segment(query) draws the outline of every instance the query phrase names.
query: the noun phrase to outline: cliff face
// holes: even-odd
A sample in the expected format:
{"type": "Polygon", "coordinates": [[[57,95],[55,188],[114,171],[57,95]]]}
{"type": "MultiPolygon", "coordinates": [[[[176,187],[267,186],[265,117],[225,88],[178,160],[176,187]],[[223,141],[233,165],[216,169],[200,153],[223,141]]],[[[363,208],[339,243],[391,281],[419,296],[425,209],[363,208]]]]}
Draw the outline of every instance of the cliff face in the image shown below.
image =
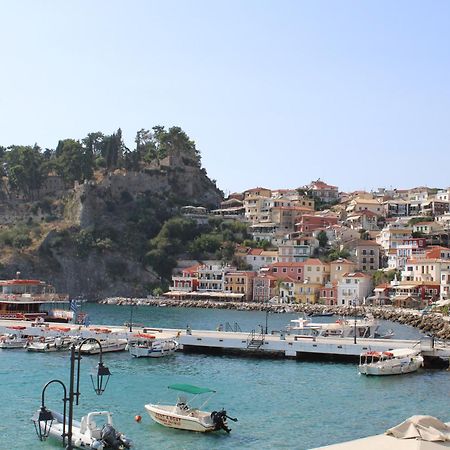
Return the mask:
{"type": "Polygon", "coordinates": [[[58,199],[58,204],[64,203],[64,212],[39,241],[29,248],[4,252],[2,277],[9,277],[19,270],[24,278],[40,278],[52,283],[60,292],[67,292],[72,296],[83,296],[87,298],[99,298],[109,296],[143,296],[150,293],[150,287],[158,284],[160,280],[150,267],[144,267],[143,258],[150,233],[146,226],[154,232],[165,218],[176,213],[179,207],[185,205],[199,205],[215,208],[222,199],[221,193],[209,179],[203,169],[188,166],[147,169],[140,172],[117,171],[77,186],[71,191],[65,193],[64,199],[58,199]],[[142,209],[145,204],[145,215],[142,209]]]}

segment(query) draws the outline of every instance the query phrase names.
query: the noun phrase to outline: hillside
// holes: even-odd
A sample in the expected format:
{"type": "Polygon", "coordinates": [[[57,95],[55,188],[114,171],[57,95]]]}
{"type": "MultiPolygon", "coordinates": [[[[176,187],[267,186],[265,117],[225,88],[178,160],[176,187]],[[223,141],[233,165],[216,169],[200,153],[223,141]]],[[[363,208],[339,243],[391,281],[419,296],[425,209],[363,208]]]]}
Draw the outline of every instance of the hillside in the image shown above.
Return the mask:
{"type": "Polygon", "coordinates": [[[47,187],[36,192],[12,189],[8,177],[4,177],[2,196],[0,202],[0,240],[1,254],[0,278],[10,278],[19,270],[23,277],[43,279],[52,283],[60,291],[68,292],[72,296],[83,296],[88,298],[118,295],[130,296],[147,295],[152,288],[160,284],[160,277],[145,260],[149,240],[156,236],[166,220],[179,213],[179,207],[186,205],[199,205],[215,208],[222,199],[222,194],[200,166],[170,150],[162,159],[158,158],[127,169],[123,167],[94,168],[91,178],[82,182],[75,180],[72,187],[56,182],[53,190],[48,187],[48,181],[62,178],[59,175],[44,177],[47,187]]]}

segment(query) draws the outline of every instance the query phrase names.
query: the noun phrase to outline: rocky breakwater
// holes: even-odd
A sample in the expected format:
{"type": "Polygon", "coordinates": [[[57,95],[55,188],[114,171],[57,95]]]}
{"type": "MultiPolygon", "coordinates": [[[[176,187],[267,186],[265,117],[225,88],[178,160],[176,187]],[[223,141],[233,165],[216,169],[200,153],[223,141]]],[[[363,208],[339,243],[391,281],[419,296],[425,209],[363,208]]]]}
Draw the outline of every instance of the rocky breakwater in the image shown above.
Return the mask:
{"type": "Polygon", "coordinates": [[[158,297],[140,298],[112,297],[98,302],[102,304],[128,305],[166,307],[182,307],[216,309],[225,309],[247,311],[268,311],[275,314],[280,313],[294,313],[310,315],[314,314],[331,313],[337,316],[343,316],[350,317],[371,315],[375,318],[394,322],[415,327],[428,334],[443,340],[450,340],[450,317],[437,313],[422,314],[416,310],[387,307],[356,306],[358,307],[313,305],[309,304],[279,304],[248,302],[222,302],[210,300],[177,300],[158,297]]]}

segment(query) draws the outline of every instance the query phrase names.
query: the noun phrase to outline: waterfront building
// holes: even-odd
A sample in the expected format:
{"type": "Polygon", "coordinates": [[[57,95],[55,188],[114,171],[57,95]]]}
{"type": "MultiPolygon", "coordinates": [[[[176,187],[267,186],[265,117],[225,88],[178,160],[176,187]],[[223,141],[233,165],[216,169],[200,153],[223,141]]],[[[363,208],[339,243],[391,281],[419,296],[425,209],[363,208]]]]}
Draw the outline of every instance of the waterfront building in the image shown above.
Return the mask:
{"type": "Polygon", "coordinates": [[[198,287],[198,269],[200,266],[199,264],[183,269],[181,275],[176,275],[172,276],[172,286],[168,288],[171,291],[185,292],[189,292],[196,291],[198,287]]]}
{"type": "Polygon", "coordinates": [[[266,303],[274,297],[276,296],[277,285],[276,287],[277,278],[268,274],[258,274],[253,280],[253,299],[255,302],[266,303]]]}
{"type": "Polygon", "coordinates": [[[321,289],[323,284],[319,283],[311,282],[305,279],[303,283],[298,283],[296,286],[296,292],[295,299],[296,297],[296,302],[300,303],[313,304],[318,303],[321,289]]]}
{"type": "Polygon", "coordinates": [[[243,294],[243,301],[251,301],[253,293],[253,280],[257,274],[253,271],[245,271],[231,270],[225,273],[225,292],[230,293],[234,293],[243,294]]]}
{"type": "Polygon", "coordinates": [[[364,303],[365,298],[369,296],[372,290],[372,281],[370,275],[360,272],[354,272],[350,273],[344,274],[341,280],[337,282],[337,304],[344,306],[356,306],[364,303]]]}
{"type": "Polygon", "coordinates": [[[225,273],[230,270],[231,270],[229,266],[224,266],[217,264],[204,264],[199,266],[197,270],[198,278],[198,284],[197,291],[202,292],[225,292],[224,285],[225,273]]]}
{"type": "Polygon", "coordinates": [[[337,287],[338,281],[335,280],[331,282],[327,282],[320,290],[319,303],[322,304],[329,306],[337,305],[337,287]]]}

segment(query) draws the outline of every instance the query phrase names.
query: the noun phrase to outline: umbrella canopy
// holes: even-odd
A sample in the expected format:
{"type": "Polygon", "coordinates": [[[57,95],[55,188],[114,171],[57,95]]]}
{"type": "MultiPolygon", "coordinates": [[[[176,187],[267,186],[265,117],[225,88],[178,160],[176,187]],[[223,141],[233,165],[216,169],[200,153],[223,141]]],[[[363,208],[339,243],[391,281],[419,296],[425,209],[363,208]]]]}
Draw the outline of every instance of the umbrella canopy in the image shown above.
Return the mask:
{"type": "Polygon", "coordinates": [[[446,424],[431,416],[413,416],[402,423],[390,429],[384,434],[377,435],[351,441],[319,448],[313,450],[325,449],[330,450],[401,450],[439,450],[450,449],[450,424],[446,424]]]}

